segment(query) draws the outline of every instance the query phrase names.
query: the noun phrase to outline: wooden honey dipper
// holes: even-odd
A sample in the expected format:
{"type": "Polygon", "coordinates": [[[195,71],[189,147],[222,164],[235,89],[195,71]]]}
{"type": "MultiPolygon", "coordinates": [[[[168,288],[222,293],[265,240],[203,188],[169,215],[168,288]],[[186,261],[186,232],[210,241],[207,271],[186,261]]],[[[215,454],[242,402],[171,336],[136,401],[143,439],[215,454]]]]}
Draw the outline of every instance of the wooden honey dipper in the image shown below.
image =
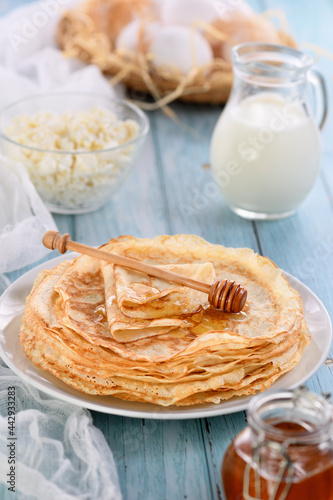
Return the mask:
{"type": "Polygon", "coordinates": [[[47,231],[43,237],[43,242],[44,246],[50,249],[57,249],[62,255],[68,250],[75,251],[92,257],[100,260],[104,260],[117,265],[138,271],[154,277],[160,278],[168,282],[176,283],[208,294],[208,301],[214,307],[222,311],[230,313],[239,313],[243,308],[245,304],[247,296],[247,291],[240,285],[231,280],[225,279],[215,281],[212,285],[189,278],[133,259],[116,254],[107,252],[76,242],[72,241],[69,234],[62,235],[58,232],[54,231],[47,231]]]}

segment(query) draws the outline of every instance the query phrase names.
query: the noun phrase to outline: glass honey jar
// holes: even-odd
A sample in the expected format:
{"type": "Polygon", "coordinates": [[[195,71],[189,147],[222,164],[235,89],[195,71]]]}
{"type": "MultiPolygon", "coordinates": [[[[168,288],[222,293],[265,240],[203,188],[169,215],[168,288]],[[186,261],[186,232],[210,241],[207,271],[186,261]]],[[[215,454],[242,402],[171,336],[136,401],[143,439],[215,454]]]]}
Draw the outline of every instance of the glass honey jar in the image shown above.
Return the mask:
{"type": "Polygon", "coordinates": [[[271,392],[256,396],[251,400],[248,410],[248,426],[234,440],[226,452],[222,466],[222,480],[227,500],[333,500],[333,405],[323,397],[309,392],[304,388],[291,391],[271,392]]]}

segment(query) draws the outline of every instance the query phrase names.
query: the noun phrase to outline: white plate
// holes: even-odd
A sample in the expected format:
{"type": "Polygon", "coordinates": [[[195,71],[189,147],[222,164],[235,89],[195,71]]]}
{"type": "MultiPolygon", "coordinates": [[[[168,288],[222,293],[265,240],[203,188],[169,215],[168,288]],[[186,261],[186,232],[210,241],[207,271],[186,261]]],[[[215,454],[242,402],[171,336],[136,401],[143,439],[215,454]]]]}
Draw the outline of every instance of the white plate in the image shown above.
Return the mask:
{"type": "MultiPolygon", "coordinates": [[[[137,418],[164,419],[187,419],[209,417],[221,415],[239,411],[246,409],[251,397],[233,398],[217,405],[213,404],[199,405],[188,407],[161,407],[152,404],[125,401],[109,396],[90,396],[71,388],[50,374],[35,367],[24,354],[19,339],[20,319],[23,313],[26,296],[30,293],[34,280],[41,270],[54,267],[62,260],[75,257],[75,253],[58,257],[35,268],[23,275],[10,286],[0,299],[0,355],[8,366],[24,380],[44,392],[55,397],[82,407],[106,413],[137,418]]],[[[305,317],[311,334],[311,343],[307,346],[299,364],[292,370],[280,378],[271,386],[271,390],[293,388],[303,383],[313,375],[326,359],[332,339],[332,327],[327,311],[316,295],[297,279],[286,273],[285,274],[289,282],[300,294],[303,300],[305,317]]]]}

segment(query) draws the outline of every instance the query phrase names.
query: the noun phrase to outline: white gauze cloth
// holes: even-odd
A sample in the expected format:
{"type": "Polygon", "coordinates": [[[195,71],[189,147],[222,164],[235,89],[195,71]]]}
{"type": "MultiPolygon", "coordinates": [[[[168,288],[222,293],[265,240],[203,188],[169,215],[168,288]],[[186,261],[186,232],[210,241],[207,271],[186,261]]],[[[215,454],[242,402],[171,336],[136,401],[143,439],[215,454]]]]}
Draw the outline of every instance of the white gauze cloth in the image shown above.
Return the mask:
{"type": "Polygon", "coordinates": [[[101,432],[93,426],[90,414],[87,410],[42,394],[15,375],[0,361],[0,484],[2,482],[1,499],[32,500],[122,500],[113,456],[101,432]],[[6,489],[11,484],[7,484],[9,469],[8,459],[9,455],[8,416],[7,404],[8,396],[8,387],[15,387],[16,414],[15,425],[15,493],[6,489]]]}
{"type": "Polygon", "coordinates": [[[30,95],[44,92],[73,91],[102,93],[111,97],[124,95],[123,86],[112,87],[97,67],[93,65],[87,66],[77,60],[64,57],[57,46],[55,35],[56,27],[62,12],[78,3],[78,0],[42,0],[17,9],[0,19],[0,109],[11,102],[30,95]]]}
{"type": "Polygon", "coordinates": [[[42,258],[48,251],[42,244],[42,236],[46,230],[57,230],[56,226],[49,212],[41,200],[29,178],[26,170],[22,164],[6,158],[0,154],[0,274],[24,267],[42,258]]]}

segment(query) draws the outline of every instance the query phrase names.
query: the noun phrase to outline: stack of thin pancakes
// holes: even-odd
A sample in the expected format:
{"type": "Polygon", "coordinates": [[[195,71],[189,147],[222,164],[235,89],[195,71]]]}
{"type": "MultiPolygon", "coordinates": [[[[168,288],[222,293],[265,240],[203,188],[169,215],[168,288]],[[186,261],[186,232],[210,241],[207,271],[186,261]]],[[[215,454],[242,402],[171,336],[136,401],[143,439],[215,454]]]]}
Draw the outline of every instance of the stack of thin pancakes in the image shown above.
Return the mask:
{"type": "Polygon", "coordinates": [[[240,314],[227,314],[209,307],[206,294],[85,256],[61,263],[53,269],[44,271],[39,275],[27,300],[20,337],[24,352],[36,366],[51,373],[72,387],[89,394],[110,395],[126,400],[154,403],[160,405],[191,405],[211,402],[218,403],[234,396],[248,395],[266,389],[278,378],[296,365],[310,339],[304,317],[301,297],[290,286],[281,272],[269,259],[259,256],[249,249],[233,249],[211,244],[190,234],[142,239],[125,236],[104,245],[102,249],[162,267],[208,283],[224,278],[233,279],[248,290],[248,301],[240,314]]]}

